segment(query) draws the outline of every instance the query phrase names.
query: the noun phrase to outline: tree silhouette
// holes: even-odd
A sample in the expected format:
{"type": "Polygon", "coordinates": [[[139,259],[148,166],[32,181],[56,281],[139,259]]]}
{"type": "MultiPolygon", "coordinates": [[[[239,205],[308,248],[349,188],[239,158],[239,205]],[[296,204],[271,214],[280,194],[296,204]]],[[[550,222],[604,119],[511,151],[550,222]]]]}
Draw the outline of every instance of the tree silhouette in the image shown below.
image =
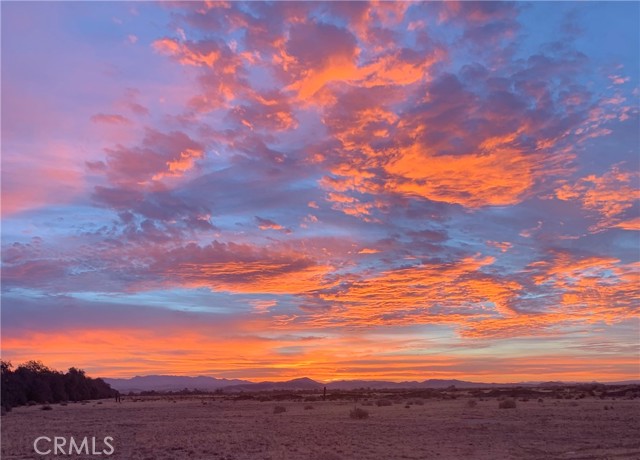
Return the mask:
{"type": "Polygon", "coordinates": [[[18,366],[14,372],[11,362],[1,360],[1,404],[8,412],[11,408],[33,401],[37,403],[55,403],[65,401],[80,401],[88,399],[99,399],[110,398],[115,395],[115,391],[101,379],[93,379],[87,376],[83,370],[72,367],[66,374],[49,368],[39,361],[29,361],[18,366]]]}

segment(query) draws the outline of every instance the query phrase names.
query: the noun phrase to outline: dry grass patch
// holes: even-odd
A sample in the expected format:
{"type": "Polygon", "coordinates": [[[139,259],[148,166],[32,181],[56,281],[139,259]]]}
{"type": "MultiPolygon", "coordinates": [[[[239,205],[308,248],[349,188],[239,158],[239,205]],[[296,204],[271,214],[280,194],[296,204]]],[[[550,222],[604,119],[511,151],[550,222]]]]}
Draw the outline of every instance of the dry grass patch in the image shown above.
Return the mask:
{"type": "Polygon", "coordinates": [[[361,408],[355,408],[350,411],[350,418],[355,419],[367,419],[369,416],[369,412],[361,408]]]}
{"type": "Polygon", "coordinates": [[[500,401],[499,406],[500,409],[515,409],[516,407],[516,402],[513,398],[509,398],[502,401],[500,401]]]}

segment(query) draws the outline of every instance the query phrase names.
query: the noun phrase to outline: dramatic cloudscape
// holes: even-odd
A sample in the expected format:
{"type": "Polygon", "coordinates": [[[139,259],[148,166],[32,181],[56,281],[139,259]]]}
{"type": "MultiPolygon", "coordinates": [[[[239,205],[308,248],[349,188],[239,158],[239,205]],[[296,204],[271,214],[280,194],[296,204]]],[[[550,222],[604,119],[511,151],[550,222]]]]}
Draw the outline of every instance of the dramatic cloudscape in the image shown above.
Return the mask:
{"type": "Polygon", "coordinates": [[[146,374],[212,375],[216,377],[282,380],[304,376],[325,380],[362,378],[394,380],[446,378],[502,382],[534,380],[615,380],[639,378],[640,292],[639,3],[598,2],[491,3],[237,2],[2,2],[2,357],[16,363],[36,358],[55,368],[82,367],[91,375],[122,377],[146,374]]]}

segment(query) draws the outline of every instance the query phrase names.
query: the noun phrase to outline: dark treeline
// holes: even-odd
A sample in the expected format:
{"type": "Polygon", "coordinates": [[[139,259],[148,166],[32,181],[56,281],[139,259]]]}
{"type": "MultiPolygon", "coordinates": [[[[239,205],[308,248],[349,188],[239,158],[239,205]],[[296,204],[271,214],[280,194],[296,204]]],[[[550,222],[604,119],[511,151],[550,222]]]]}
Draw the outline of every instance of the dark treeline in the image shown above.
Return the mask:
{"type": "Polygon", "coordinates": [[[1,406],[8,411],[13,407],[24,405],[32,401],[36,403],[56,403],[68,401],[81,401],[91,399],[100,399],[113,397],[116,393],[110,386],[101,379],[87,377],[84,371],[72,367],[65,373],[53,370],[38,361],[30,361],[20,365],[14,370],[10,362],[1,361],[1,406]]]}

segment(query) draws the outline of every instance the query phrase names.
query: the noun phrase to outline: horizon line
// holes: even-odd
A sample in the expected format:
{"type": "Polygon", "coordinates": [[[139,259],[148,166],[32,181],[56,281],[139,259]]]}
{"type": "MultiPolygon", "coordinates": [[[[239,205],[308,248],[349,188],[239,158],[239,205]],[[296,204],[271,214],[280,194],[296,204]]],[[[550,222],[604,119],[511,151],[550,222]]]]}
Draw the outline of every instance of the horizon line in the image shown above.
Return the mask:
{"type": "Polygon", "coordinates": [[[175,377],[198,378],[200,377],[211,378],[218,380],[242,380],[249,384],[270,383],[285,383],[297,380],[307,379],[317,383],[326,385],[337,382],[355,382],[359,381],[368,382],[380,382],[397,384],[408,383],[421,383],[427,381],[457,381],[467,383],[472,383],[494,385],[542,384],[547,383],[582,384],[596,383],[603,384],[608,384],[622,382],[640,382],[640,377],[634,378],[626,378],[614,380],[602,380],[598,379],[590,380],[558,380],[554,379],[519,381],[485,381],[469,380],[458,378],[426,378],[418,380],[406,380],[372,379],[363,378],[324,380],[315,379],[307,376],[295,377],[284,380],[258,380],[236,377],[232,378],[224,377],[217,377],[210,375],[147,374],[145,375],[137,375],[130,377],[96,377],[101,379],[124,380],[129,380],[140,377],[175,377]]]}

